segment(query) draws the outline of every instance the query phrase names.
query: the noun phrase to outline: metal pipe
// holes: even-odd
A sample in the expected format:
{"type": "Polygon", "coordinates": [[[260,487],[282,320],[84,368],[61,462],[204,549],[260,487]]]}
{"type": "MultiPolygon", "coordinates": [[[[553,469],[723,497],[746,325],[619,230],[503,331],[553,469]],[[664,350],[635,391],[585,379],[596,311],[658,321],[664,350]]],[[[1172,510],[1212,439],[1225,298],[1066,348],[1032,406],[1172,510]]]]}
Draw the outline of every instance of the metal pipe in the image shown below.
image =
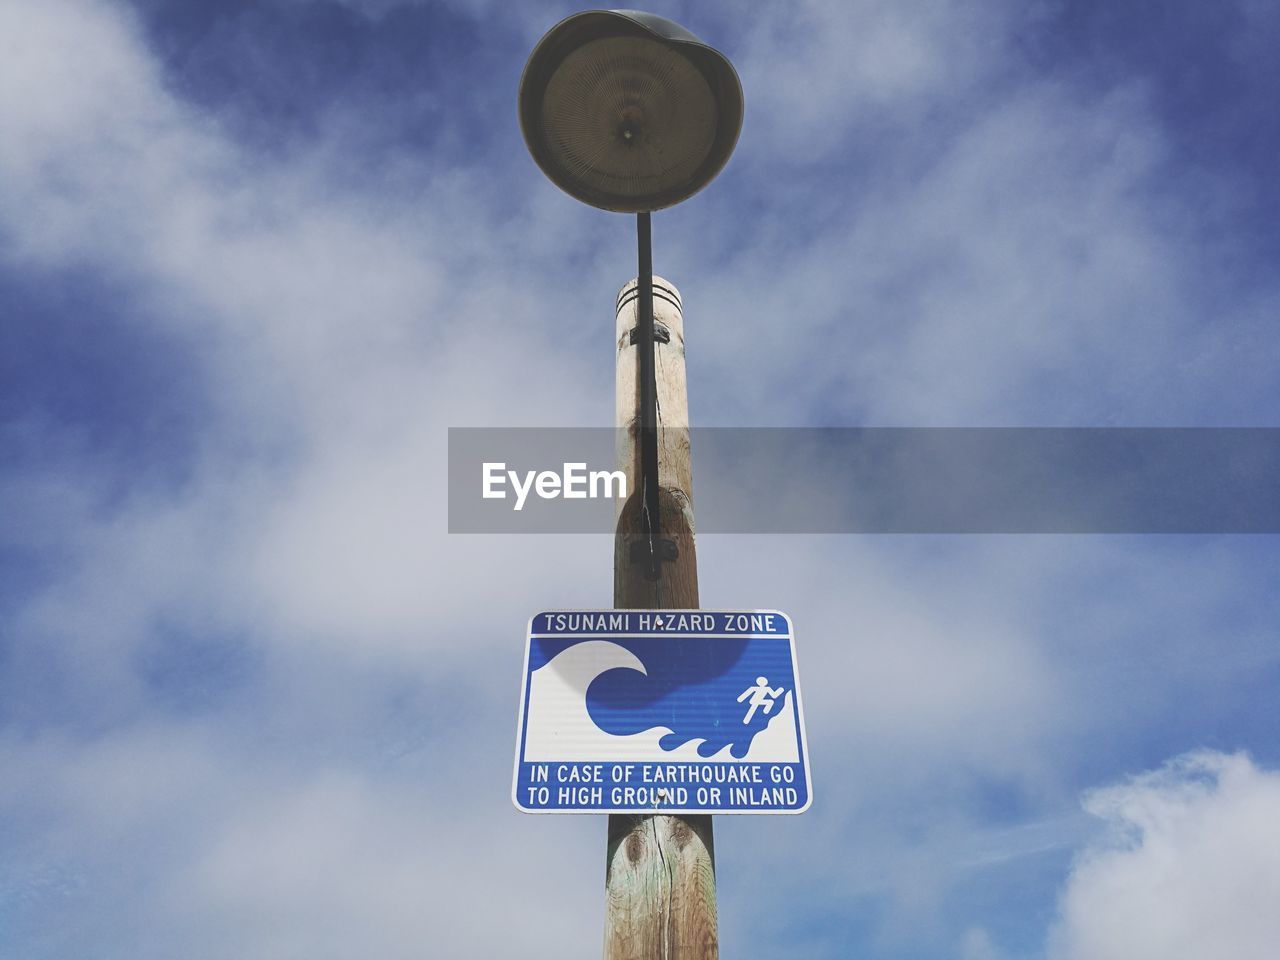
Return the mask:
{"type": "Polygon", "coordinates": [[[638,265],[637,285],[638,289],[637,314],[639,362],[639,381],[641,416],[641,471],[644,502],[644,531],[650,544],[646,577],[650,580],[659,580],[661,563],[657,542],[660,537],[659,474],[657,425],[657,394],[654,335],[652,248],[651,239],[651,214],[647,210],[637,213],[638,265]]]}

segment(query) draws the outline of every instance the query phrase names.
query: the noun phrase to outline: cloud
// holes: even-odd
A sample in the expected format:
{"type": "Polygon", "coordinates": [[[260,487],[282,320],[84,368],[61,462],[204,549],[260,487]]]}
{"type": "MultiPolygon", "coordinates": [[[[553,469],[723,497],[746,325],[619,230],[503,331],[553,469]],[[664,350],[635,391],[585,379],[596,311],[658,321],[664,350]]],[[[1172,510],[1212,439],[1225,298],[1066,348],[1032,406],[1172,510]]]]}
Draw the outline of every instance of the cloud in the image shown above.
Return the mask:
{"type": "MultiPolygon", "coordinates": [[[[525,49],[500,49],[507,71],[482,98],[511,108],[497,146],[462,159],[384,137],[344,137],[387,116],[339,95],[284,155],[240,140],[222,115],[186,98],[138,12],[88,0],[0,4],[0,36],[21,39],[0,62],[0,232],[6,264],[49,279],[80,268],[102,277],[157,366],[178,356],[205,401],[185,443],[146,455],[183,461],[158,481],[99,455],[102,422],[21,409],[11,432],[43,456],[5,468],[6,535],[42,572],[4,611],[0,904],[0,946],[34,956],[192,956],[345,955],[418,956],[429,941],[445,956],[559,956],[596,945],[602,821],[517,819],[506,799],[522,628],[535,608],[609,604],[611,548],[607,538],[450,538],[443,530],[446,426],[607,423],[612,414],[612,295],[634,268],[629,225],[558,195],[518,147],[511,87],[525,49]],[[483,889],[518,913],[510,926],[487,925],[472,913],[483,889]]],[[[1248,357],[1212,345],[1246,300],[1224,302],[1215,324],[1197,324],[1197,286],[1184,271],[1204,251],[1195,216],[1169,218],[1156,189],[1170,169],[1170,148],[1139,87],[1083,91],[1059,76],[1033,83],[1010,53],[1011,13],[1000,7],[804,3],[753,14],[708,5],[748,83],[748,123],[739,155],[711,191],[657,220],[658,255],[687,296],[693,415],[701,423],[1038,421],[1173,417],[1188,410],[1270,410],[1256,399],[1272,338],[1260,324],[1248,357]]],[[[988,960],[1008,947],[1008,929],[954,907],[975,873],[1020,863],[1042,883],[1080,828],[1061,808],[1095,767],[1150,763],[1138,741],[1168,721],[1175,698],[1188,736],[1221,722],[1236,678],[1267,662],[1269,568],[1230,544],[1213,552],[1108,541],[740,538],[699,542],[706,605],[784,608],[796,616],[818,798],[813,812],[784,823],[720,824],[725,955],[789,941],[779,918],[804,904],[815,956],[843,956],[887,926],[886,955],[934,942],[939,955],[988,960]],[[1205,654],[1202,638],[1226,609],[1234,619],[1205,654]]],[[[430,20],[396,19],[395,3],[350,1],[393,32],[430,20]]],[[[516,14],[530,44],[558,14],[534,5],[516,14]]],[[[492,2],[457,0],[455,12],[491,15],[492,2]]],[[[73,321],[107,323],[91,302],[73,321]]],[[[128,363],[100,375],[131,380],[128,363]]],[[[1249,310],[1271,320],[1256,290],[1249,310]]]]}
{"type": "MultiPolygon", "coordinates": [[[[768,6],[743,25],[727,22],[729,31],[743,31],[731,52],[747,90],[748,122],[745,132],[753,152],[783,152],[799,167],[828,160],[836,152],[848,148],[851,134],[866,138],[912,126],[941,104],[953,103],[991,78],[997,59],[989,55],[1003,46],[1014,20],[1002,3],[980,8],[958,3],[891,2],[868,0],[839,4],[801,0],[768,6]]],[[[863,156],[868,144],[854,144],[852,156],[863,156]]]]}
{"type": "Polygon", "coordinates": [[[961,960],[1001,960],[1005,956],[993,943],[988,933],[981,928],[971,928],[965,932],[961,945],[961,960]]]}
{"type": "Polygon", "coordinates": [[[0,734],[0,759],[7,774],[0,786],[0,808],[15,831],[0,867],[0,907],[6,920],[0,942],[25,956],[270,957],[303,955],[338,960],[369,949],[386,958],[422,957],[425,943],[440,956],[502,956],[539,944],[547,957],[568,945],[585,954],[600,938],[588,924],[566,924],[527,892],[546,886],[580,896],[597,885],[575,865],[598,854],[589,838],[563,818],[534,832],[511,808],[501,781],[509,768],[505,761],[492,768],[473,748],[435,750],[429,768],[370,776],[341,765],[280,755],[259,732],[263,751],[228,733],[236,724],[223,719],[214,724],[148,725],[84,740],[47,733],[31,740],[0,734]],[[479,902],[502,903],[503,923],[479,922],[479,902]],[[490,798],[478,800],[468,784],[493,783],[490,798]],[[495,869],[513,846],[522,852],[503,869],[495,869]]]}
{"type": "Polygon", "coordinates": [[[1280,937],[1280,918],[1273,906],[1280,901],[1280,773],[1260,768],[1247,756],[1204,751],[1180,756],[1160,769],[1088,795],[1085,808],[1105,821],[1110,831],[1084,851],[1075,864],[1060,903],[1060,917],[1049,943],[1051,960],[1215,960],[1222,957],[1256,960],[1272,957],[1280,937]]]}

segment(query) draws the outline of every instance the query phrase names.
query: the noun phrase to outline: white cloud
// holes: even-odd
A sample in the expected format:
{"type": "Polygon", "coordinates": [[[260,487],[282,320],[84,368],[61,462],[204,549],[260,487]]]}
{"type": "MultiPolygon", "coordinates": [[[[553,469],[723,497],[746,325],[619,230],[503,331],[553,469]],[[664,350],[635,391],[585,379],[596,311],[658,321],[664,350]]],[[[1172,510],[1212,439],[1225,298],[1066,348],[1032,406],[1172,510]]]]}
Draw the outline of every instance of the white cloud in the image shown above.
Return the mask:
{"type": "Polygon", "coordinates": [[[897,128],[915,123],[928,110],[989,78],[997,61],[992,52],[1001,49],[1010,20],[1002,6],[872,0],[836,4],[801,0],[791,3],[777,3],[753,12],[740,48],[733,57],[746,89],[748,111],[745,132],[754,150],[787,155],[800,169],[808,162],[828,160],[854,129],[871,138],[886,125],[897,128]]]}
{"type": "Polygon", "coordinates": [[[714,356],[699,361],[715,370],[712,386],[736,392],[714,398],[717,409],[745,404],[759,422],[787,422],[781,397],[793,396],[798,406],[833,411],[832,418],[884,425],[1127,425],[1203,423],[1202,400],[1225,371],[1258,389],[1268,377],[1257,365],[1223,353],[1221,345],[1256,326],[1248,305],[1220,305],[1216,327],[1202,323],[1207,264],[1213,255],[1163,181],[1170,171],[1170,148],[1138,88],[1118,88],[1102,94],[1030,79],[991,93],[973,118],[939,131],[926,148],[889,137],[867,183],[852,169],[847,179],[832,178],[821,213],[765,202],[759,210],[758,242],[737,249],[733,269],[707,279],[703,300],[719,303],[726,316],[770,317],[749,340],[719,345],[714,356]],[[796,246],[787,219],[816,215],[818,232],[811,243],[796,246]],[[749,379],[733,376],[759,350],[775,358],[769,369],[749,379]],[[814,343],[848,344],[839,363],[814,360],[814,343]],[[744,288],[740,276],[765,278],[744,288]]]}
{"type": "MultiPolygon", "coordinates": [[[[0,125],[0,213],[8,258],[56,268],[86,262],[127,283],[141,322],[192,333],[213,400],[189,479],[103,508],[92,466],[72,461],[18,483],[29,543],[59,553],[57,580],[23,605],[6,668],[41,663],[57,676],[57,697],[95,717],[83,742],[58,734],[0,742],[0,807],[29,835],[5,882],[29,895],[45,869],[64,869],[84,908],[63,943],[110,942],[132,957],[188,955],[194,938],[213,956],[342,955],[419,956],[430,941],[442,956],[563,955],[562,926],[594,946],[603,822],[517,820],[505,799],[521,629],[535,607],[608,605],[611,547],[606,538],[449,538],[445,533],[445,426],[609,421],[611,298],[632,267],[629,231],[620,220],[582,210],[539,179],[494,181],[493,170],[433,166],[429,158],[384,157],[400,192],[331,174],[341,143],[323,140],[283,163],[241,149],[206,115],[166,92],[157,61],[121,7],[80,0],[0,6],[0,125]],[[239,635],[263,657],[255,682],[187,729],[150,701],[136,668],[165,616],[239,635]],[[520,912],[510,927],[465,930],[482,887],[520,912]],[[388,746],[388,710],[403,682],[419,692],[413,734],[388,746]],[[130,864],[130,887],[104,893],[117,863],[130,864]],[[133,951],[128,931],[155,931],[133,951]]],[[[1183,251],[1148,220],[1141,194],[1162,159],[1160,135],[1132,92],[1082,103],[1068,85],[1007,92],[931,144],[926,162],[886,175],[871,196],[842,176],[830,179],[830,216],[810,233],[782,203],[706,226],[731,237],[720,260],[698,231],[659,228],[660,251],[688,296],[694,416],[735,423],[802,422],[815,412],[880,422],[970,422],[1016,415],[1046,369],[1074,368],[1108,387],[1102,405],[1158,416],[1154,386],[1134,386],[1122,355],[1165,358],[1180,335],[1176,275],[1183,251]],[[1142,308],[1156,313],[1117,336],[1113,318],[1142,308]]],[[[781,824],[727,825],[721,863],[742,895],[721,905],[727,943],[754,922],[752,904],[823,888],[825,909],[890,890],[909,935],[969,867],[1058,847],[1077,828],[1051,819],[1063,788],[1053,758],[1084,715],[1121,719],[1131,705],[1108,660],[1127,638],[1106,632],[1089,654],[1102,682],[1050,648],[1043,625],[1072,569],[1098,568],[1131,586],[1154,561],[1141,553],[1128,566],[1089,544],[718,538],[701,545],[705,604],[779,607],[797,614],[819,799],[810,815],[781,824]],[[1044,828],[989,830],[948,791],[988,777],[1049,810],[1044,828]],[[770,866],[800,856],[806,868],[781,879],[770,866]]],[[[804,142],[834,161],[857,124],[894,113],[912,123],[949,91],[982,85],[991,35],[958,5],[810,4],[762,11],[750,25],[741,64],[769,178],[795,176],[780,159],[804,142]]],[[[1120,620],[1136,636],[1167,594],[1207,611],[1234,586],[1199,569],[1069,615],[1087,626],[1120,620]]],[[[999,955],[983,929],[949,938],[971,960],[999,955]]],[[[23,696],[27,720],[59,728],[37,689],[23,696]]],[[[1142,678],[1154,705],[1176,667],[1162,663],[1142,678]]],[[[555,19],[521,7],[521,25],[534,37],[555,19]]],[[[42,921],[60,904],[32,896],[42,921]]]]}
{"type": "Polygon", "coordinates": [[[961,943],[961,960],[1002,960],[1004,954],[995,946],[988,933],[981,928],[974,927],[966,931],[961,943]]]}
{"type": "Polygon", "coordinates": [[[1061,901],[1061,917],[1051,940],[1049,957],[1060,960],[1269,960],[1280,938],[1280,822],[1280,773],[1259,768],[1246,755],[1199,752],[1178,758],[1159,770],[1089,795],[1086,809],[1107,822],[1111,832],[1085,851],[1077,861],[1061,901]]]}
{"type": "Polygon", "coordinates": [[[604,843],[603,822],[595,839],[564,818],[536,826],[511,809],[500,782],[508,763],[493,765],[471,745],[457,743],[431,751],[425,777],[404,769],[375,779],[335,763],[317,763],[275,752],[265,738],[227,736],[236,724],[225,719],[216,724],[145,726],[84,740],[51,734],[32,739],[0,734],[0,808],[17,833],[0,868],[6,923],[0,944],[39,945],[50,956],[245,957],[305,956],[337,960],[368,952],[388,959],[436,956],[556,955],[566,949],[585,954],[600,941],[591,924],[568,924],[530,891],[570,891],[576,900],[599,890],[598,875],[579,870],[579,862],[598,862],[604,843]],[[480,904],[500,904],[502,923],[480,922],[480,904]],[[493,784],[486,798],[476,798],[471,783],[493,784]]]}
{"type": "MultiPolygon", "coordinates": [[[[95,476],[88,466],[59,465],[76,483],[59,502],[39,504],[68,539],[83,576],[68,575],[53,594],[38,602],[40,619],[62,618],[62,634],[120,638],[143,633],[154,605],[206,592],[201,583],[215,583],[225,608],[267,612],[289,622],[381,636],[461,595],[441,588],[459,553],[481,549],[478,543],[443,550],[445,428],[458,424],[570,422],[590,407],[587,387],[608,387],[580,374],[578,326],[561,319],[568,298],[534,268],[546,249],[510,236],[487,207],[482,179],[462,169],[429,172],[408,204],[389,204],[376,192],[327,180],[322,143],[314,155],[282,164],[259,158],[222,139],[200,114],[169,96],[131,21],[118,9],[84,0],[5,6],[0,31],[22,39],[23,56],[0,64],[1,215],[9,226],[8,256],[56,267],[85,262],[127,280],[140,322],[187,333],[214,404],[201,430],[195,474],[179,490],[136,490],[108,516],[91,508],[95,476]]],[[[516,225],[526,235],[557,232],[536,210],[516,225]]],[[[610,290],[598,295],[602,345],[608,345],[610,290]]]]}

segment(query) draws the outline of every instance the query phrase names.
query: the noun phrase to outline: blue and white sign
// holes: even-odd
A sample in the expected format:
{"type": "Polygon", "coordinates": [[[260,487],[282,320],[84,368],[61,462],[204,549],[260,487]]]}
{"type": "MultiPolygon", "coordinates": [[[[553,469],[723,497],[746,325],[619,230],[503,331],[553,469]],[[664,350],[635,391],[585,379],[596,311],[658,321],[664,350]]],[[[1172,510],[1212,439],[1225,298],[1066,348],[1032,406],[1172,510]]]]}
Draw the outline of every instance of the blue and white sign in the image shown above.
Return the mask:
{"type": "Polygon", "coordinates": [[[778,611],[607,610],[541,612],[530,620],[519,720],[513,788],[514,805],[525,812],[656,813],[800,813],[810,806],[810,780],[791,620],[778,611]]]}

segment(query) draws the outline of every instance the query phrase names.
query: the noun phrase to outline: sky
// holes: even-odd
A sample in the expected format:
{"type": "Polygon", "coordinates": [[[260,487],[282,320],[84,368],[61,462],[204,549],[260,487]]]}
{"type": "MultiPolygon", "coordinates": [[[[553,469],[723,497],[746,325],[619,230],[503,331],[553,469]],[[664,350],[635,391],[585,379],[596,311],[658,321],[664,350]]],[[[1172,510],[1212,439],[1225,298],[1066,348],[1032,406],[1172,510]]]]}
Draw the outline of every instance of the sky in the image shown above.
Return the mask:
{"type": "MultiPolygon", "coordinates": [[[[613,298],[635,269],[631,225],[560,194],[526,155],[516,122],[516,86],[528,51],[572,6],[480,0],[0,0],[0,956],[24,959],[594,957],[602,943],[605,818],[522,816],[509,800],[525,624],[536,610],[609,606],[612,545],[607,535],[465,536],[445,532],[449,426],[611,426],[613,298]]],[[[1280,186],[1277,181],[1280,8],[1269,2],[802,0],[749,6],[707,1],[653,5],[729,55],[743,80],[746,121],[733,159],[706,191],[654,219],[655,269],[683,292],[692,420],[716,426],[1275,426],[1280,408],[1280,186]]],[[[1262,960],[1280,939],[1280,598],[1280,544],[1270,535],[722,536],[697,544],[704,607],[784,609],[795,622],[814,785],[814,806],[800,817],[716,818],[718,905],[722,955],[903,960],[1262,960]]]]}

